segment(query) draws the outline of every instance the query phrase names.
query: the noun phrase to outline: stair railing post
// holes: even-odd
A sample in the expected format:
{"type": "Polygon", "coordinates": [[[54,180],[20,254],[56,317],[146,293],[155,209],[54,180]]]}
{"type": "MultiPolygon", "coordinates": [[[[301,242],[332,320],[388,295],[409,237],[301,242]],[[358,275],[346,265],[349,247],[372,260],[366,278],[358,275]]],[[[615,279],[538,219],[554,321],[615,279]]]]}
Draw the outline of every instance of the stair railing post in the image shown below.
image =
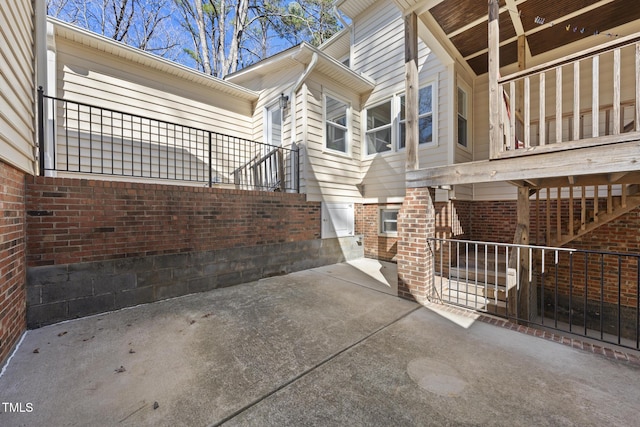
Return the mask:
{"type": "Polygon", "coordinates": [[[213,171],[212,164],[212,158],[213,160],[212,152],[212,135],[211,131],[208,131],[208,144],[209,176],[209,187],[211,188],[213,184],[213,180],[212,171],[213,171]]]}
{"type": "Polygon", "coordinates": [[[45,132],[44,105],[44,91],[42,86],[39,86],[38,89],[38,164],[39,168],[38,172],[39,176],[45,176],[45,140],[44,136],[45,132]]]}

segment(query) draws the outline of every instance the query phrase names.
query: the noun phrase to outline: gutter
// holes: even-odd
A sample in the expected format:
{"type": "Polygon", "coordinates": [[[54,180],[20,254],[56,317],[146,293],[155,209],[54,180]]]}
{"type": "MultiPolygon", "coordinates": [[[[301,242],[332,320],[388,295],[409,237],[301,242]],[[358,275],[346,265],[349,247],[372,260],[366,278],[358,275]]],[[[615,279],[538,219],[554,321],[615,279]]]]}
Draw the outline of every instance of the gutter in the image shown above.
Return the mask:
{"type": "Polygon", "coordinates": [[[292,97],[297,92],[298,92],[303,83],[313,70],[317,64],[318,60],[318,56],[317,52],[313,52],[311,60],[307,67],[303,73],[298,79],[292,89],[292,97]]]}

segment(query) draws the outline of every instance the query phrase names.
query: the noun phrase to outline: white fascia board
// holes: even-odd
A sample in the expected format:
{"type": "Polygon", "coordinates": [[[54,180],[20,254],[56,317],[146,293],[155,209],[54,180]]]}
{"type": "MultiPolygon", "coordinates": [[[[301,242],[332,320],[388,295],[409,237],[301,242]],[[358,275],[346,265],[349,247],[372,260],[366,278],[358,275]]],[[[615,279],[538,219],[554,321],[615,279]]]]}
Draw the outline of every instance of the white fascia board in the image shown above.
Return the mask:
{"type": "Polygon", "coordinates": [[[354,88],[357,92],[362,93],[373,90],[376,84],[374,80],[369,77],[357,73],[335,59],[320,50],[305,42],[304,42],[294,48],[291,48],[284,51],[235,73],[227,77],[230,81],[239,80],[239,81],[252,75],[260,75],[283,67],[283,62],[293,60],[305,66],[310,62],[314,53],[318,55],[320,65],[323,67],[328,67],[339,74],[342,82],[347,82],[348,86],[354,88]]]}

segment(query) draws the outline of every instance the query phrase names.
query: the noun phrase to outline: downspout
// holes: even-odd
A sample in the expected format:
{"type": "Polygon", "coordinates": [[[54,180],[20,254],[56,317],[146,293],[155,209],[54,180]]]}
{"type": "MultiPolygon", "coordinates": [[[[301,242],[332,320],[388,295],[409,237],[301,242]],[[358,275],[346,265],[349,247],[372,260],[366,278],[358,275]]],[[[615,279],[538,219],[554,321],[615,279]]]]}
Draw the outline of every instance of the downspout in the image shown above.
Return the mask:
{"type": "MultiPolygon", "coordinates": [[[[314,51],[310,62],[303,73],[298,79],[291,90],[289,99],[291,103],[291,124],[292,148],[295,143],[300,150],[300,146],[296,140],[296,121],[297,114],[296,107],[297,103],[296,96],[304,82],[314,69],[316,67],[318,60],[318,53],[314,51]]],[[[307,168],[303,168],[304,182],[307,183],[307,168]]],[[[305,130],[303,141],[303,146],[306,151],[306,132],[305,130]]],[[[302,157],[299,150],[299,162],[302,157]]]]}
{"type": "Polygon", "coordinates": [[[339,11],[338,12],[337,4],[334,4],[332,10],[333,15],[338,19],[343,26],[344,28],[348,28],[349,26],[344,19],[339,11]]]}
{"type": "MultiPolygon", "coordinates": [[[[37,99],[37,89],[43,85],[46,90],[47,68],[47,19],[46,6],[45,2],[39,1],[35,3],[33,19],[34,31],[34,63],[35,69],[34,80],[34,84],[36,91],[34,91],[35,99],[37,99]]],[[[43,174],[40,166],[41,159],[40,149],[43,148],[44,141],[40,137],[40,132],[39,125],[41,122],[40,111],[38,111],[38,105],[36,104],[37,117],[34,123],[36,131],[35,133],[37,140],[34,148],[35,152],[33,158],[33,170],[39,174],[43,174]]]]}

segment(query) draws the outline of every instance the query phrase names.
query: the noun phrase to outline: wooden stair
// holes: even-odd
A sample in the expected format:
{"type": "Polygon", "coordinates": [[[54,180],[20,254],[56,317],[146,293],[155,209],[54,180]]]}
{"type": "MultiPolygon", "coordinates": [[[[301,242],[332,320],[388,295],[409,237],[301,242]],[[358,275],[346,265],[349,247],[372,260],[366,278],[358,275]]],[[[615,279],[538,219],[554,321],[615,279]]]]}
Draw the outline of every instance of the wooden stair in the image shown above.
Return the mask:
{"type": "Polygon", "coordinates": [[[587,186],[577,187],[582,190],[578,192],[580,207],[575,210],[574,203],[575,199],[574,194],[575,187],[569,187],[569,202],[568,215],[563,213],[561,195],[562,189],[557,189],[556,212],[556,223],[554,228],[551,223],[551,217],[550,188],[546,189],[547,198],[546,203],[547,238],[548,246],[560,247],[583,236],[633,210],[640,206],[640,192],[637,185],[622,184],[617,186],[607,185],[606,196],[600,196],[600,190],[603,186],[594,185],[590,187],[593,195],[587,199],[586,194],[587,186]],[[591,202],[591,206],[587,208],[587,201],[591,202]],[[615,190],[620,195],[613,195],[615,190]]]}

